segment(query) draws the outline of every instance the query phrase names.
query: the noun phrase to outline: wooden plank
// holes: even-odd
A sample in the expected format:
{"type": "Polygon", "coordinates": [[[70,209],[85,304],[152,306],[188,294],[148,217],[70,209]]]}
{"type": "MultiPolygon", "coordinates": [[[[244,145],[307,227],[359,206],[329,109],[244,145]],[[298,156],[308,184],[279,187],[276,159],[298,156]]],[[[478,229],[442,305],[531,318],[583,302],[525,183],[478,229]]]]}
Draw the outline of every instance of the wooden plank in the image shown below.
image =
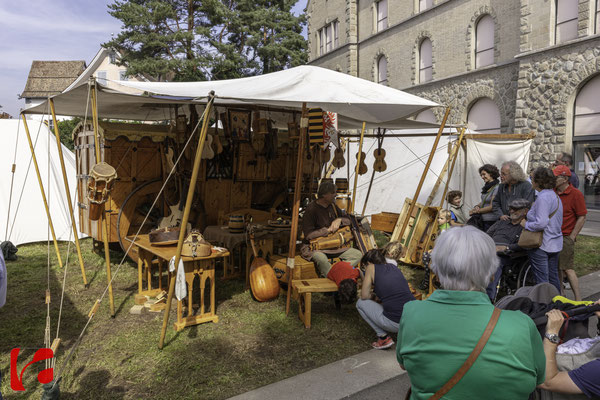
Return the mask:
{"type": "Polygon", "coordinates": [[[371,215],[371,229],[392,233],[394,229],[400,214],[396,213],[384,212],[379,213],[371,215]]]}
{"type": "Polygon", "coordinates": [[[329,279],[325,278],[318,278],[314,279],[310,279],[294,280],[292,284],[299,294],[311,292],[311,293],[318,292],[334,292],[338,290],[338,288],[335,282],[329,279]]]}

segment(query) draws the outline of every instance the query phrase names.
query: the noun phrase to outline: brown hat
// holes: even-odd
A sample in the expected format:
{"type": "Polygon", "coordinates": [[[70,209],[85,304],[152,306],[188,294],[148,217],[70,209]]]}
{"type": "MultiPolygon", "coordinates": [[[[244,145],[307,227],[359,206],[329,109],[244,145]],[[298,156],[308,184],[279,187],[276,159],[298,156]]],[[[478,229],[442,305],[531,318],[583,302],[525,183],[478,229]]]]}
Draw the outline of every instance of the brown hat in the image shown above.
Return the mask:
{"type": "Polygon", "coordinates": [[[563,165],[558,165],[560,166],[556,166],[553,170],[554,175],[557,176],[566,176],[571,177],[571,175],[572,175],[570,170],[567,166],[563,165]]]}

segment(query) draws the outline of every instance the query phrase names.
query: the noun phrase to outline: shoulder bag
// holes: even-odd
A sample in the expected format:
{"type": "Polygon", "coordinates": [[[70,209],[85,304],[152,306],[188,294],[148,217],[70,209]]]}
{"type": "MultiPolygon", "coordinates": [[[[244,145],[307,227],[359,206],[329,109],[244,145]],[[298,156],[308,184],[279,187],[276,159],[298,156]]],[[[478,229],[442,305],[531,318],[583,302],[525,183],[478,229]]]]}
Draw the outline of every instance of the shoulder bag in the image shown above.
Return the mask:
{"type": "MultiPolygon", "coordinates": [[[[497,323],[501,313],[501,309],[494,307],[492,315],[483,333],[472,352],[470,354],[467,359],[455,374],[433,395],[428,400],[438,400],[450,391],[462,378],[472,366],[485,346],[493,331],[497,323]]],[[[410,387],[405,397],[405,400],[409,400],[411,396],[411,389],[410,387]]]]}
{"type": "MultiPolygon", "coordinates": [[[[518,240],[518,246],[525,249],[533,249],[538,248],[542,245],[543,241],[543,231],[530,231],[524,228],[518,240]]],[[[558,210],[560,205],[558,202],[556,209],[548,216],[550,220],[558,210]]],[[[560,200],[557,195],[557,201],[560,202],[560,200]]]]}

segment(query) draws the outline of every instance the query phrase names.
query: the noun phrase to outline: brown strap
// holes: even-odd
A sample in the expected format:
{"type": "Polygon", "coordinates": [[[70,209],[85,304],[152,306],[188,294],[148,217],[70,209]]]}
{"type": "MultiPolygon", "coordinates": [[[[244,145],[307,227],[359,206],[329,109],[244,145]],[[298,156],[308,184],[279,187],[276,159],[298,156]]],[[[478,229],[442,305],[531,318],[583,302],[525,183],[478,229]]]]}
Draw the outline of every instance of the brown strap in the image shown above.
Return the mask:
{"type": "Polygon", "coordinates": [[[474,349],[465,362],[449,381],[439,390],[435,394],[428,399],[430,400],[438,400],[447,393],[456,385],[471,367],[474,363],[485,346],[495,327],[500,316],[501,310],[494,306],[494,310],[490,319],[482,335],[474,349]]]}

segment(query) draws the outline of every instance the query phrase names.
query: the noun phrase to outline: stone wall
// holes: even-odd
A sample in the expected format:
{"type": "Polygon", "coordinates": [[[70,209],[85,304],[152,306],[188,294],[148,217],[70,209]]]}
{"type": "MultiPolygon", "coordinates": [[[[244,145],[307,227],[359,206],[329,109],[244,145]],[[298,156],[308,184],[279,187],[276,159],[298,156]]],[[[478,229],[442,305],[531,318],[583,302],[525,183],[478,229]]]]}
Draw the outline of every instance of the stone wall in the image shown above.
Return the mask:
{"type": "MultiPolygon", "coordinates": [[[[515,106],[517,90],[518,62],[500,67],[491,67],[454,78],[448,79],[438,82],[432,82],[404,90],[410,93],[423,97],[443,105],[451,106],[451,112],[448,120],[449,124],[461,124],[466,122],[469,108],[477,100],[484,97],[492,99],[498,107],[501,115],[501,133],[512,133],[514,129],[515,106]]],[[[434,110],[438,123],[442,118],[445,110],[439,107],[434,110]]]]}
{"type": "Polygon", "coordinates": [[[571,151],[572,124],[574,101],[578,90],[589,79],[600,72],[600,38],[596,37],[578,43],[547,50],[521,57],[519,70],[515,117],[515,133],[535,131],[537,135],[532,146],[532,160],[536,166],[539,162],[549,162],[554,160],[556,155],[563,151],[571,151]]]}

